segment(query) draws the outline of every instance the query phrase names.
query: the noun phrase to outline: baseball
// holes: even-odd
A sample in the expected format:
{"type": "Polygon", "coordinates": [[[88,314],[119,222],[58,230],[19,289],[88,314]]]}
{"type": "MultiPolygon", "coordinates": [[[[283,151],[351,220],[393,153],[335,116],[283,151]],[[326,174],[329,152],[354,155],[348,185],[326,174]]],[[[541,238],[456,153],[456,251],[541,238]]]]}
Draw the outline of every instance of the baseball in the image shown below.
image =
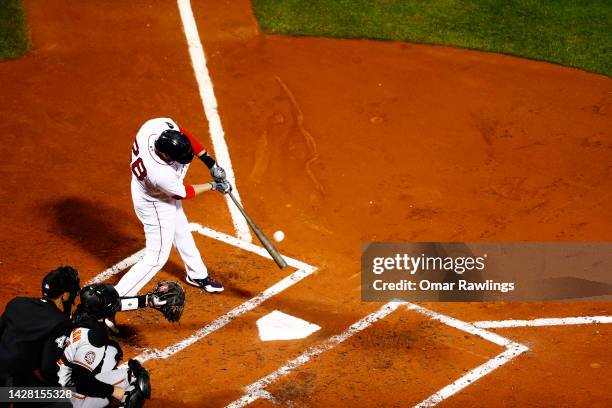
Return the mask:
{"type": "Polygon", "coordinates": [[[275,232],[274,231],[273,237],[275,241],[280,242],[284,239],[285,235],[283,231],[279,230],[275,232]]]}

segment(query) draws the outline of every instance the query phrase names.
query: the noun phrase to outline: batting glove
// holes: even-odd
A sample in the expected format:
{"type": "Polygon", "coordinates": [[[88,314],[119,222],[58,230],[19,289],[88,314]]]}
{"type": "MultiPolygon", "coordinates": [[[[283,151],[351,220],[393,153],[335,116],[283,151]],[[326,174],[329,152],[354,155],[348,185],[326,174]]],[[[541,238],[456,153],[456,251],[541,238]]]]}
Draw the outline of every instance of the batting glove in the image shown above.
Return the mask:
{"type": "Polygon", "coordinates": [[[226,173],[224,169],[216,164],[215,164],[210,170],[212,178],[216,181],[219,182],[224,181],[226,178],[226,173]]]}
{"type": "Polygon", "coordinates": [[[232,188],[229,182],[225,180],[221,181],[215,181],[211,182],[211,189],[217,191],[218,191],[223,194],[226,194],[231,191],[232,188]]]}

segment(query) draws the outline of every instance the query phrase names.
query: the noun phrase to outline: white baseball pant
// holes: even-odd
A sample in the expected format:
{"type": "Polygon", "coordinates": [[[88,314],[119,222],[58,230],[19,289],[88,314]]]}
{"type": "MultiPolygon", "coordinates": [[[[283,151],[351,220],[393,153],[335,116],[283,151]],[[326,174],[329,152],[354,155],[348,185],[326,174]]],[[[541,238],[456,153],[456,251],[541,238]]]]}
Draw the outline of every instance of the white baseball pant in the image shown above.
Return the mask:
{"type": "Polygon", "coordinates": [[[139,219],[143,223],[146,241],[146,248],[144,257],[131,268],[121,279],[115,287],[120,296],[135,296],[166,263],[169,257],[172,244],[177,249],[185,265],[187,274],[193,279],[203,279],[208,276],[208,272],[194,241],[182,204],[181,200],[170,200],[166,201],[134,201],[134,208],[139,219]]]}

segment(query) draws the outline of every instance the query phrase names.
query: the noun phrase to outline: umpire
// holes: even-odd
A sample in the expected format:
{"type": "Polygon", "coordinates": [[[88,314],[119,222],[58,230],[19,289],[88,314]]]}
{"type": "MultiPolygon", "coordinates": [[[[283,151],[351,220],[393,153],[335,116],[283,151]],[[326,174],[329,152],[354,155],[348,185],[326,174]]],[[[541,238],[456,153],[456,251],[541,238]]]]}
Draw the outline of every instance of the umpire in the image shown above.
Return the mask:
{"type": "Polygon", "coordinates": [[[42,365],[44,344],[49,338],[64,333],[70,326],[70,313],[76,297],[80,289],[80,283],[77,271],[69,266],[62,266],[48,273],[42,281],[42,298],[31,298],[19,297],[15,298],[8,303],[3,314],[0,318],[0,385],[27,386],[53,385],[57,382],[56,373],[49,369],[48,373],[42,365]]]}

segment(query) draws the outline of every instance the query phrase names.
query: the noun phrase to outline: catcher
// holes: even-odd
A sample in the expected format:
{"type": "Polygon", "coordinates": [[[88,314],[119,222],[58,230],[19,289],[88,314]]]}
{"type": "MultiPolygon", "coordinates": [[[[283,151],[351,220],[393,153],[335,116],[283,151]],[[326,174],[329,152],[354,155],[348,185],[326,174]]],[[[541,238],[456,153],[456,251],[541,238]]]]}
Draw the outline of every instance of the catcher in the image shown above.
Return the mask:
{"type": "Polygon", "coordinates": [[[136,310],[145,307],[151,307],[161,312],[168,321],[173,322],[179,321],[184,309],[185,293],[179,284],[169,281],[160,281],[154,290],[142,296],[121,298],[111,284],[95,284],[84,287],[80,292],[80,303],[72,318],[72,326],[59,337],[49,338],[45,346],[47,361],[56,367],[56,382],[63,386],[75,386],[78,394],[71,402],[76,407],[90,408],[107,406],[114,401],[120,402],[122,406],[130,408],[140,408],[150,396],[150,386],[148,372],[135,360],[129,360],[127,369],[116,368],[123,356],[120,345],[110,338],[106,320],[113,320],[116,313],[120,311],[136,310]]]}
{"type": "Polygon", "coordinates": [[[109,284],[93,284],[83,288],[80,293],[81,302],[72,318],[73,326],[69,333],[52,341],[62,350],[61,357],[57,362],[59,383],[65,387],[74,386],[77,390],[71,401],[73,407],[91,408],[106,407],[113,401],[118,401],[122,406],[130,408],[141,408],[151,395],[151,389],[148,371],[137,361],[129,360],[127,369],[116,368],[123,356],[119,343],[110,339],[104,319],[112,316],[120,310],[122,301],[113,286],[109,284]]]}

